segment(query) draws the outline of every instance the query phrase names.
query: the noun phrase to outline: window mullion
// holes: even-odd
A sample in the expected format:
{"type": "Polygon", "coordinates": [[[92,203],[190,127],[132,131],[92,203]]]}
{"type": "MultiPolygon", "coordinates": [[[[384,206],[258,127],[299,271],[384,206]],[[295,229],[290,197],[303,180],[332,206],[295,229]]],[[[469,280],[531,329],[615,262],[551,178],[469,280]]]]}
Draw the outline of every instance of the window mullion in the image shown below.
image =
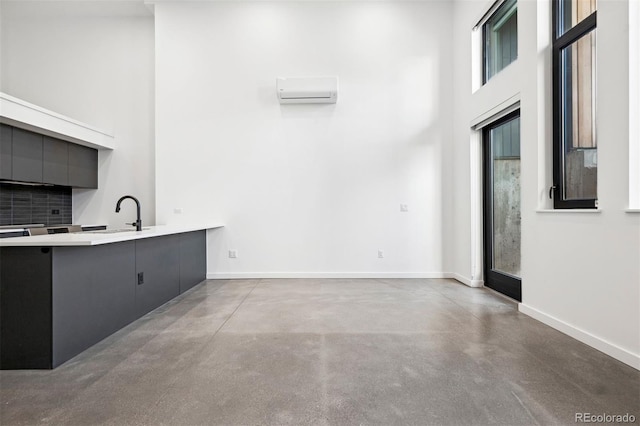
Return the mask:
{"type": "Polygon", "coordinates": [[[553,42],[553,47],[560,49],[564,48],[568,46],[589,32],[596,28],[597,20],[597,12],[598,11],[594,12],[575,26],[567,31],[553,42]]]}

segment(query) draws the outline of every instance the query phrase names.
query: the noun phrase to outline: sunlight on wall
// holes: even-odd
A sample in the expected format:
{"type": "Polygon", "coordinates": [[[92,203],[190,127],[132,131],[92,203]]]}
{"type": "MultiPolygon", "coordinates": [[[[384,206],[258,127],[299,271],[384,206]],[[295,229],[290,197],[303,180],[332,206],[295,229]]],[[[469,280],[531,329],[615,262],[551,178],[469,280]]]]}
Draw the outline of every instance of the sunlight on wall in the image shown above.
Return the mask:
{"type": "Polygon", "coordinates": [[[483,67],[482,54],[483,56],[482,47],[482,27],[472,29],[471,34],[471,81],[472,93],[474,93],[482,87],[482,75],[483,67]]]}
{"type": "Polygon", "coordinates": [[[400,114],[406,125],[402,133],[414,135],[422,133],[430,126],[437,117],[436,104],[440,98],[438,81],[441,81],[435,61],[429,57],[415,57],[407,60],[400,66],[399,77],[401,98],[400,103],[400,114]]]}

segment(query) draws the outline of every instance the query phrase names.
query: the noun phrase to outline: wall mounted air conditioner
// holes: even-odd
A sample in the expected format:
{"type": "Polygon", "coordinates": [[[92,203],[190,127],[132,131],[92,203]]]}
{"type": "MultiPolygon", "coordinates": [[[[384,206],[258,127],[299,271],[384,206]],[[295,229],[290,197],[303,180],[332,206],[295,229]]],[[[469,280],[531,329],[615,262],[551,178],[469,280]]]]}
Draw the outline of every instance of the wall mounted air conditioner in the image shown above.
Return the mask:
{"type": "Polygon", "coordinates": [[[278,99],[281,104],[302,103],[336,103],[338,90],[338,77],[297,77],[295,78],[277,78],[276,82],[278,99]]]}

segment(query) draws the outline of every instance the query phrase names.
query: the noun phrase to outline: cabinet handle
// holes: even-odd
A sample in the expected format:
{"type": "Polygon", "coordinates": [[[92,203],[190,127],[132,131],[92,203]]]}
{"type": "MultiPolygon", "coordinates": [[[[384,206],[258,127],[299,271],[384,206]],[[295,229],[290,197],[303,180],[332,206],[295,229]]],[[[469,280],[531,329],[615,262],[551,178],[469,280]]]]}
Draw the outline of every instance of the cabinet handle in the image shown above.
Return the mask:
{"type": "Polygon", "coordinates": [[[553,191],[557,188],[556,185],[552,185],[549,190],[549,199],[552,199],[553,197],[553,191]]]}

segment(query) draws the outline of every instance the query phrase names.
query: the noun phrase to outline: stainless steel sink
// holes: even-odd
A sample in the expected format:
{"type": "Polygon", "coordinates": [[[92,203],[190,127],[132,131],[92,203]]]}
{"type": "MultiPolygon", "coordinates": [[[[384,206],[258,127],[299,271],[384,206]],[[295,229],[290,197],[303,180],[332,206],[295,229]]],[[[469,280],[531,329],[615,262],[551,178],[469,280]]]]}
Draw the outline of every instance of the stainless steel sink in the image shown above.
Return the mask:
{"type": "MultiPolygon", "coordinates": [[[[132,229],[126,228],[128,229],[109,229],[103,230],[89,231],[85,231],[85,233],[107,234],[112,234],[126,232],[137,232],[136,229],[132,229]]],[[[142,230],[147,230],[151,228],[145,227],[147,228],[142,228],[142,230]]]]}

